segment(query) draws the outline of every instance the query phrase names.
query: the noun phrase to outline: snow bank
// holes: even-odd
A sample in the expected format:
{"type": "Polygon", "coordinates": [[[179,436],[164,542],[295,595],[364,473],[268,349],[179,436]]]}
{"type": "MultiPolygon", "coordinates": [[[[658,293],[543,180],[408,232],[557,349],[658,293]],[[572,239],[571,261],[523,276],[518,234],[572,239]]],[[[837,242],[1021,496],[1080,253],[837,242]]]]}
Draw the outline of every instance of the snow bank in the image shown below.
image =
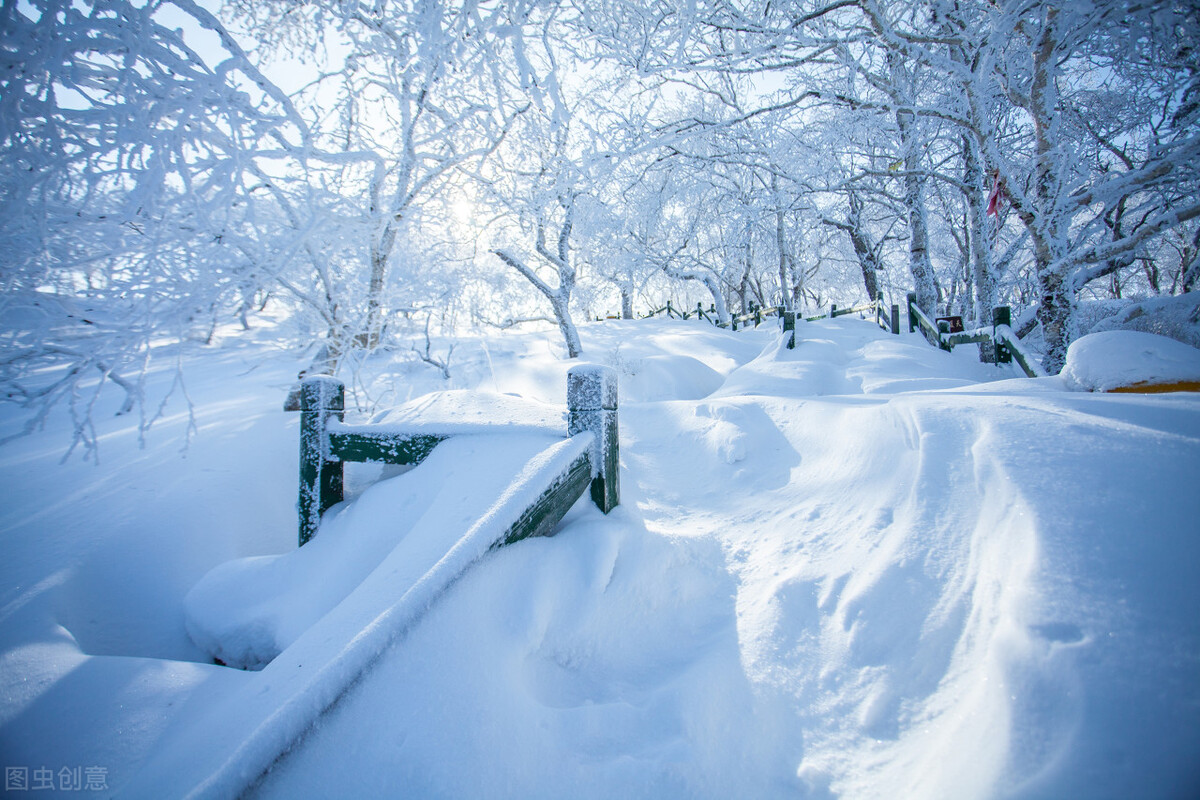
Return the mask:
{"type": "Polygon", "coordinates": [[[1155,297],[1132,303],[1123,303],[1119,309],[1085,329],[1091,332],[1126,330],[1138,331],[1165,336],[1195,347],[1200,347],[1200,293],[1190,292],[1176,296],[1155,297]]]}
{"type": "Polygon", "coordinates": [[[1200,383],[1200,350],[1163,336],[1135,331],[1106,331],[1081,337],[1070,345],[1062,374],[1064,384],[1070,389],[1078,391],[1110,391],[1123,388],[1144,386],[1148,387],[1187,383],[1200,383]]]}

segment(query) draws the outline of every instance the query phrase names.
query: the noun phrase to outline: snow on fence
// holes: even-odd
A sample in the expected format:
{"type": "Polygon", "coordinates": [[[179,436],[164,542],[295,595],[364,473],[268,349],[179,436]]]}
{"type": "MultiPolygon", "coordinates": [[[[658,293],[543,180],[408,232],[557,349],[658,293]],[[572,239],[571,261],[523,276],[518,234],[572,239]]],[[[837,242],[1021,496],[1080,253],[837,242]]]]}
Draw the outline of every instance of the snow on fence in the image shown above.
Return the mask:
{"type": "MultiPolygon", "coordinates": [[[[117,795],[123,797],[230,798],[244,796],[331,709],[404,633],[412,628],[447,588],[491,550],[528,536],[548,534],[590,484],[592,500],[606,513],[619,503],[616,373],[609,368],[581,364],[568,372],[568,436],[534,456],[489,508],[431,567],[413,571],[396,562],[396,550],[343,601],[257,673],[249,674],[227,694],[170,735],[117,795]]],[[[449,430],[445,435],[405,435],[390,426],[349,426],[342,423],[344,387],[328,375],[305,380],[301,451],[301,536],[325,504],[341,494],[341,462],[348,457],[399,463],[419,462],[442,440],[462,432],[449,430]]]]}
{"type": "Polygon", "coordinates": [[[995,363],[1011,363],[1015,360],[1027,377],[1044,377],[1046,373],[1039,363],[1021,345],[1011,326],[1011,309],[1007,305],[993,309],[993,324],[989,327],[982,327],[969,331],[950,332],[948,324],[934,322],[917,306],[915,293],[910,291],[907,295],[907,305],[910,333],[919,329],[929,343],[949,352],[957,345],[972,343],[992,344],[995,363]]]}
{"type": "MultiPolygon", "coordinates": [[[[353,425],[344,424],[344,383],[330,376],[321,375],[305,378],[301,385],[301,406],[299,492],[299,545],[303,546],[317,533],[322,513],[344,498],[343,474],[345,462],[367,462],[406,465],[420,464],[439,443],[455,434],[451,429],[440,433],[404,431],[391,426],[353,425]]],[[[568,437],[591,434],[594,444],[551,481],[541,496],[504,535],[503,544],[548,533],[590,484],[593,502],[606,514],[619,503],[617,405],[617,375],[610,367],[579,365],[568,370],[568,437]]]]}

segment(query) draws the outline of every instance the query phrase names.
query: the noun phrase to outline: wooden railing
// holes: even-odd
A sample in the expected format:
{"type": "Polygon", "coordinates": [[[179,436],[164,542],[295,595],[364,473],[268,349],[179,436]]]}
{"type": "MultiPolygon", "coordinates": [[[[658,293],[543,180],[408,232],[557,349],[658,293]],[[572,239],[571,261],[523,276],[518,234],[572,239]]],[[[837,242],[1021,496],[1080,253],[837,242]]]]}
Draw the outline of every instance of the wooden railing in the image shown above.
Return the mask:
{"type": "MultiPolygon", "coordinates": [[[[671,318],[677,318],[685,320],[692,318],[703,319],[719,327],[726,327],[715,319],[716,315],[715,305],[711,305],[707,311],[703,308],[703,304],[698,302],[694,310],[683,310],[674,307],[669,299],[663,307],[652,310],[639,318],[646,319],[661,315],[665,315],[671,318]]],[[[608,315],[608,319],[619,318],[614,315],[608,315]]]]}
{"type": "MultiPolygon", "coordinates": [[[[301,383],[301,404],[299,499],[299,543],[302,547],[317,533],[322,513],[344,498],[343,474],[345,462],[370,462],[392,464],[418,464],[453,433],[403,432],[392,427],[344,424],[344,383],[330,376],[311,376],[301,383]]],[[[591,436],[591,444],[564,468],[546,478],[544,491],[496,541],[499,546],[532,536],[547,535],[590,484],[592,499],[605,514],[619,503],[617,405],[617,373],[608,367],[580,365],[568,371],[567,437],[591,436]]]]}
{"type": "MultiPolygon", "coordinates": [[[[889,307],[880,299],[876,301],[840,309],[836,304],[830,306],[830,312],[798,318],[795,313],[787,310],[782,305],[761,307],[751,301],[748,313],[731,316],[728,324],[719,321],[714,304],[705,310],[702,303],[697,303],[695,310],[683,311],[674,307],[669,300],[663,307],[652,310],[639,318],[646,319],[661,315],[684,320],[691,318],[702,319],[719,328],[728,328],[735,331],[751,325],[757,327],[767,320],[772,318],[783,319],[783,331],[795,331],[795,320],[812,321],[857,313],[861,314],[872,313],[875,322],[893,334],[899,334],[899,305],[893,304],[889,307]]],[[[794,333],[788,347],[794,347],[794,333]]],[[[611,315],[607,319],[616,318],[611,315]]]]}
{"type": "MultiPolygon", "coordinates": [[[[1024,349],[1011,327],[1011,310],[1006,305],[993,309],[993,325],[968,331],[944,331],[915,304],[915,293],[909,292],[906,301],[910,333],[919,330],[932,345],[949,352],[956,346],[971,343],[991,344],[995,363],[1011,363],[1015,361],[1028,377],[1043,377],[1046,373],[1033,356],[1024,349]]],[[[728,326],[715,319],[715,309],[711,307],[707,313],[699,302],[694,311],[682,312],[670,303],[645,315],[643,319],[663,314],[673,318],[687,319],[693,317],[706,320],[718,327],[728,327],[735,331],[750,325],[757,327],[770,318],[782,318],[782,329],[788,337],[787,346],[790,350],[796,346],[796,322],[834,318],[851,314],[872,314],[877,325],[893,334],[900,334],[899,304],[886,305],[881,298],[871,302],[843,308],[832,305],[827,313],[801,317],[781,306],[757,307],[752,303],[748,313],[731,317],[728,326]]]]}
{"type": "Polygon", "coordinates": [[[1026,351],[1011,328],[1011,309],[1007,306],[996,307],[993,311],[993,321],[991,327],[982,327],[969,331],[951,332],[943,329],[923,312],[916,303],[916,294],[910,291],[907,295],[907,307],[910,333],[919,329],[929,343],[949,352],[956,346],[969,343],[980,343],[993,346],[994,363],[1016,363],[1028,377],[1044,377],[1046,372],[1031,354],[1026,351]]]}

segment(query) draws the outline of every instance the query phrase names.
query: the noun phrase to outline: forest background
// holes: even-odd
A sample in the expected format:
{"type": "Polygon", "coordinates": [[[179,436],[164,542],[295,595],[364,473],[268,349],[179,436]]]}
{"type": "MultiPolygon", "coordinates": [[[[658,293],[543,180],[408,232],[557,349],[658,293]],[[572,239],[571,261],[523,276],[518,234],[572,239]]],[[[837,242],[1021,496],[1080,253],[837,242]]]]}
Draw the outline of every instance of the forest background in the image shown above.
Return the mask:
{"type": "Polygon", "coordinates": [[[0,390],[29,411],[27,432],[62,405],[74,416],[74,448],[95,449],[92,411],[101,392],[116,389],[147,430],[171,394],[187,395],[182,367],[166,397],[149,397],[145,376],[169,344],[211,341],[219,329],[269,326],[280,347],[312,353],[311,369],[349,378],[372,352],[423,360],[449,374],[456,335],[524,325],[557,325],[569,358],[580,354],[577,320],[703,302],[722,323],[756,305],[804,311],[868,300],[899,302],[912,290],[921,309],[986,324],[995,305],[1013,306],[1014,326],[1052,374],[1061,368],[1069,342],[1106,320],[1141,318],[1148,329],[1189,340],[1200,312],[1192,293],[1200,273],[1200,5],[1174,2],[747,2],[332,0],[255,2],[7,0],[0,7],[0,390]]]}

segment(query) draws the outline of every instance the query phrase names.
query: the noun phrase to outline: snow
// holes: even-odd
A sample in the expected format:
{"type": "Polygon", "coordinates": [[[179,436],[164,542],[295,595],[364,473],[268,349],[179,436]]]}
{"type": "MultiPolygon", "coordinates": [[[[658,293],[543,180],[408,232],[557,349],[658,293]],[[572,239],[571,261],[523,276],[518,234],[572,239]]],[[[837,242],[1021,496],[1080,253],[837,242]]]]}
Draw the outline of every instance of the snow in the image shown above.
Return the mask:
{"type": "Polygon", "coordinates": [[[372,485],[354,502],[329,509],[319,534],[304,547],[279,555],[227,561],[203,577],[185,598],[187,633],[207,653],[232,667],[261,669],[357,588],[386,559],[422,564],[427,571],[521,474],[527,462],[562,439],[535,435],[494,435],[457,436],[437,447],[426,460],[407,473],[372,485]]]}
{"type": "MultiPolygon", "coordinates": [[[[1111,301],[1097,304],[1101,313],[1108,312],[1106,316],[1088,326],[1086,317],[1080,320],[1084,330],[1091,332],[1122,330],[1133,330],[1167,336],[1194,347],[1200,347],[1200,296],[1194,291],[1175,296],[1153,297],[1134,302],[1111,301]],[[1116,306],[1111,310],[1105,306],[1116,306]]],[[[1085,316],[1088,310],[1084,304],[1085,316]]]]}
{"type": "MultiPolygon", "coordinates": [[[[334,607],[260,672],[260,681],[249,680],[209,709],[204,719],[166,741],[125,790],[131,796],[237,796],[249,781],[269,769],[279,756],[313,724],[318,715],[339,701],[396,638],[413,626],[462,573],[494,546],[547,485],[592,443],[587,435],[551,442],[543,438],[520,440],[505,436],[481,442],[465,436],[440,445],[442,454],[432,469],[442,490],[410,532],[345,600],[334,607]],[[212,730],[244,731],[244,737],[216,737],[212,730]]],[[[260,633],[238,627],[235,643],[256,640],[260,633]]],[[[374,524],[392,526],[396,522],[387,516],[374,524]]]]}
{"type": "Polygon", "coordinates": [[[554,536],[487,551],[497,526],[533,494],[548,446],[564,459],[566,371],[552,334],[505,335],[461,343],[449,383],[419,363],[379,371],[404,411],[379,417],[400,427],[420,418],[465,426],[413,470],[348,466],[349,494],[305,549],[295,550],[298,416],[278,407],[302,361],[234,343],[186,354],[200,431],[183,455],[177,445],[187,421],[177,412],[137,450],[135,421],[116,416],[101,426],[101,464],[59,463],[70,422],[62,419],[0,451],[9,498],[0,515],[0,748],[8,765],[102,765],[119,796],[409,796],[1194,797],[1200,787],[1200,641],[1197,524],[1200,514],[1200,395],[1065,392],[1066,378],[1022,379],[1013,367],[978,364],[970,347],[944,354],[911,333],[893,337],[867,322],[847,318],[799,324],[797,349],[786,350],[773,326],[733,333],[683,321],[614,321],[580,326],[585,358],[619,373],[622,504],[606,517],[584,496],[554,536]],[[257,673],[212,666],[186,633],[205,640],[274,660],[257,673]],[[524,426],[495,436],[470,428],[502,406],[524,426]]]}
{"type": "MultiPolygon", "coordinates": [[[[498,427],[512,433],[544,433],[561,436],[565,435],[565,407],[560,403],[556,405],[518,396],[480,391],[458,390],[432,392],[375,415],[370,421],[372,428],[383,432],[393,430],[398,433],[452,435],[495,433],[498,427]]],[[[339,427],[334,423],[331,429],[339,427]]]]}
{"type": "Polygon", "coordinates": [[[1067,388],[1079,391],[1108,391],[1130,387],[1151,387],[1185,383],[1200,384],[1200,350],[1164,336],[1136,331],[1117,330],[1089,334],[1073,342],[1068,349],[1066,362],[1061,374],[1067,388]]]}

